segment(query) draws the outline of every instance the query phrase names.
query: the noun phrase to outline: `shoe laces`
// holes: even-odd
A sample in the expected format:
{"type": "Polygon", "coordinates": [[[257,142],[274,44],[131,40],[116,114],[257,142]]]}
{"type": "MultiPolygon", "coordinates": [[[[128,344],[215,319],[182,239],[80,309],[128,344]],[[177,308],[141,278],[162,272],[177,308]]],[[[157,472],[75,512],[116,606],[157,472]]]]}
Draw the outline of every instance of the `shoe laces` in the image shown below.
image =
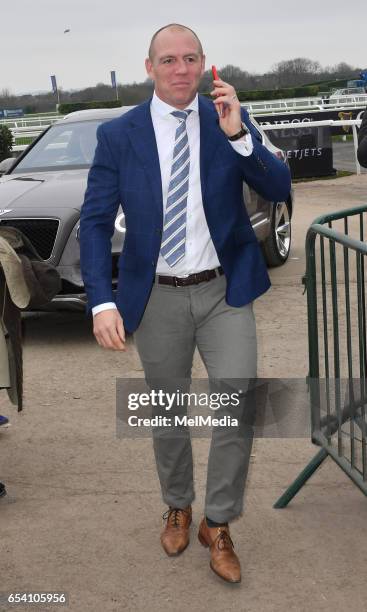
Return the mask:
{"type": "Polygon", "coordinates": [[[224,549],[229,547],[230,546],[234,549],[234,545],[232,540],[229,534],[226,530],[219,528],[218,529],[218,535],[216,539],[216,545],[219,551],[220,550],[224,550],[224,549]]]}
{"type": "Polygon", "coordinates": [[[183,515],[189,516],[189,512],[186,510],[181,509],[177,508],[169,508],[162,516],[163,519],[168,521],[166,522],[168,523],[175,527],[179,527],[181,524],[183,517],[183,515]]]}

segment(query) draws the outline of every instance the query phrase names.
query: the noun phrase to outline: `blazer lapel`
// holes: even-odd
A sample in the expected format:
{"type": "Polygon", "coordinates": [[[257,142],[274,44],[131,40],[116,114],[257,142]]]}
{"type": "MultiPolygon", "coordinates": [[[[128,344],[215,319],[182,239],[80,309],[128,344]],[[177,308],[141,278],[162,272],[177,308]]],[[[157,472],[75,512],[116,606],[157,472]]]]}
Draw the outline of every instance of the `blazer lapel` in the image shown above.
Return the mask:
{"type": "Polygon", "coordinates": [[[127,131],[131,144],[134,149],[137,156],[140,160],[149,178],[151,185],[154,202],[159,211],[160,215],[163,215],[163,205],[162,186],[159,159],[154,130],[150,110],[150,99],[139,107],[136,108],[136,115],[131,119],[131,124],[127,131]]]}
{"type": "Polygon", "coordinates": [[[214,157],[219,146],[223,144],[223,133],[219,126],[219,118],[212,102],[204,97],[199,96],[199,109],[200,131],[200,173],[203,199],[208,182],[210,170],[214,157]]]}

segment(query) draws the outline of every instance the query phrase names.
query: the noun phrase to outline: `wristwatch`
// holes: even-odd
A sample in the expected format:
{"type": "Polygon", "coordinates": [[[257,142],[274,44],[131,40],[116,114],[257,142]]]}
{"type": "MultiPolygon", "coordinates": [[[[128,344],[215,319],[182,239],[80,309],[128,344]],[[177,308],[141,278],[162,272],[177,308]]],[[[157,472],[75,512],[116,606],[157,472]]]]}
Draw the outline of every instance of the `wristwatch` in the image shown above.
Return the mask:
{"type": "Polygon", "coordinates": [[[227,136],[227,139],[232,142],[235,141],[236,141],[243,137],[244,135],[249,134],[249,131],[245,124],[242,121],[241,126],[241,130],[235,134],[231,136],[227,136]]]}

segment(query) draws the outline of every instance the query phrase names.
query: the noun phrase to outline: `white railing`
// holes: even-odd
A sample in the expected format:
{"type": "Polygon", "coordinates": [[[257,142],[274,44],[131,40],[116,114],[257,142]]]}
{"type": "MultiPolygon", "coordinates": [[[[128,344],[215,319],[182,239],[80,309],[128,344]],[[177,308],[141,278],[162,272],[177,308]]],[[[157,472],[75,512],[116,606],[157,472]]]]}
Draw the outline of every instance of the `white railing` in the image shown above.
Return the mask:
{"type": "Polygon", "coordinates": [[[15,144],[12,148],[12,151],[21,151],[25,150],[30,143],[29,142],[23,143],[20,141],[23,139],[27,139],[32,138],[33,141],[37,137],[50,126],[49,124],[38,128],[37,126],[33,126],[9,128],[13,136],[15,144]]]}
{"type": "MultiPolygon", "coordinates": [[[[363,107],[367,107],[367,94],[356,94],[348,96],[343,96],[334,99],[326,98],[321,96],[304,98],[295,98],[264,101],[257,101],[241,102],[241,105],[247,108],[250,113],[255,116],[263,114],[270,116],[282,113],[301,113],[305,111],[309,113],[322,111],[339,110],[343,111],[363,107]]],[[[38,135],[52,124],[64,118],[63,116],[56,113],[45,113],[41,115],[26,115],[25,117],[17,118],[0,119],[0,125],[7,125],[13,132],[15,138],[19,138],[21,128],[26,128],[38,135]]],[[[16,150],[21,150],[22,144],[18,144],[16,150]]]]}
{"type": "MultiPolygon", "coordinates": [[[[245,101],[240,103],[247,108],[252,115],[261,114],[265,112],[269,114],[285,112],[294,112],[306,110],[311,111],[345,110],[346,107],[353,109],[362,106],[367,106],[367,93],[365,94],[358,94],[346,95],[335,98],[330,98],[323,95],[319,96],[300,98],[289,98],[276,100],[262,101],[245,101]]],[[[63,118],[63,116],[56,113],[42,113],[44,114],[29,115],[19,118],[10,118],[0,119],[0,125],[4,124],[15,128],[33,126],[42,126],[49,125],[63,118]]]]}
{"type": "Polygon", "coordinates": [[[18,129],[22,127],[28,127],[26,128],[37,126],[45,128],[47,126],[58,121],[64,117],[60,115],[46,115],[44,116],[35,116],[37,117],[28,116],[17,118],[12,118],[0,119],[0,125],[5,125],[11,129],[13,128],[18,129]]]}
{"type": "MultiPolygon", "coordinates": [[[[265,131],[273,130],[296,129],[300,127],[321,127],[323,126],[328,127],[351,126],[352,128],[354,148],[354,152],[356,168],[356,173],[361,175],[361,168],[359,164],[357,156],[358,142],[357,125],[359,128],[362,119],[346,120],[331,120],[309,121],[308,119],[301,122],[285,122],[273,124],[269,123],[261,123],[261,129],[265,131]]],[[[35,138],[50,125],[46,125],[39,129],[30,130],[29,128],[25,127],[11,128],[14,137],[19,141],[20,138],[35,138]]],[[[12,147],[12,151],[22,151],[27,148],[28,144],[19,144],[12,147]]]]}
{"type": "Polygon", "coordinates": [[[13,134],[14,135],[23,135],[27,132],[33,132],[37,134],[41,133],[42,132],[49,127],[50,127],[50,124],[46,124],[46,125],[38,127],[39,126],[26,126],[10,128],[10,130],[13,134]]]}
{"type": "Polygon", "coordinates": [[[348,108],[352,109],[367,105],[367,94],[357,94],[359,95],[343,96],[333,99],[321,97],[297,98],[284,99],[264,101],[247,101],[241,102],[241,105],[246,107],[251,114],[255,115],[267,113],[267,115],[283,113],[300,112],[306,110],[310,112],[337,110],[344,110],[348,108]]]}
{"type": "Polygon", "coordinates": [[[358,145],[358,139],[357,126],[359,127],[361,123],[361,119],[356,119],[352,120],[332,120],[310,121],[306,121],[294,123],[279,123],[275,124],[265,123],[260,124],[263,131],[295,129],[303,127],[328,127],[351,126],[353,135],[354,152],[356,168],[356,173],[361,175],[361,167],[358,161],[357,153],[358,145]]]}

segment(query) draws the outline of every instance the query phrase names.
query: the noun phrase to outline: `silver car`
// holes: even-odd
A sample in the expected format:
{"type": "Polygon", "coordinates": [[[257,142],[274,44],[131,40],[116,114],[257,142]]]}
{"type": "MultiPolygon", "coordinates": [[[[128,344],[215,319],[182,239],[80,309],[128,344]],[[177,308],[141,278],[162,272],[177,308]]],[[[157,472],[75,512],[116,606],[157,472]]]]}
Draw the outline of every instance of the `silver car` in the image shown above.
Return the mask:
{"type": "MultiPolygon", "coordinates": [[[[120,115],[129,108],[124,108],[87,110],[71,113],[47,129],[16,159],[5,160],[0,165],[0,224],[18,227],[30,240],[42,258],[56,267],[62,279],[62,291],[46,309],[85,309],[86,297],[80,269],[80,252],[78,239],[80,212],[86,186],[88,172],[92,162],[96,145],[96,131],[99,124],[120,115]]],[[[264,200],[244,183],[244,197],[251,221],[269,266],[279,266],[288,259],[291,241],[291,219],[293,208],[293,195],[285,202],[272,203],[264,200]]],[[[115,231],[112,241],[113,275],[112,282],[116,288],[118,271],[117,266],[123,243],[125,230],[123,213],[120,206],[115,223],[115,231]]],[[[254,125],[260,134],[264,145],[287,164],[286,155],[273,145],[253,119],[254,125]]]]}

